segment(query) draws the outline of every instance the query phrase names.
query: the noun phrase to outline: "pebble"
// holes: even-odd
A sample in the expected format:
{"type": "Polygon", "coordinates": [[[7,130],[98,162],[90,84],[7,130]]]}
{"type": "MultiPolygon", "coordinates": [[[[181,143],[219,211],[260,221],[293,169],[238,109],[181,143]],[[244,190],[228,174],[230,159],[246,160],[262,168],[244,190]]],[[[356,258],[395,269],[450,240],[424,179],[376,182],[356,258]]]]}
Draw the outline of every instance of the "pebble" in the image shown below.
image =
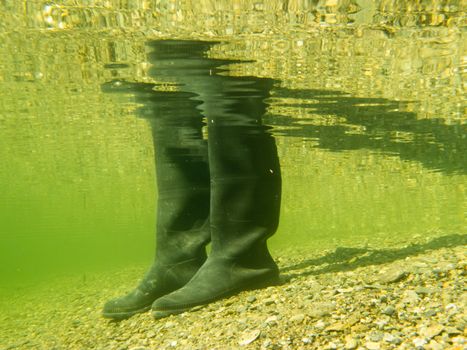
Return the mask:
{"type": "Polygon", "coordinates": [[[387,306],[382,312],[383,314],[391,316],[395,314],[396,310],[393,306],[387,306]]]}
{"type": "Polygon", "coordinates": [[[465,338],[461,336],[456,336],[458,337],[454,337],[451,339],[453,343],[460,344],[464,344],[466,343],[466,339],[465,338]]]}
{"type": "Polygon", "coordinates": [[[412,341],[412,342],[416,348],[423,348],[427,343],[427,342],[425,338],[420,338],[414,338],[412,341]]]}
{"type": "Polygon", "coordinates": [[[415,290],[415,291],[417,294],[426,295],[432,294],[436,292],[437,290],[435,288],[423,287],[417,287],[415,290]]]}
{"type": "Polygon", "coordinates": [[[376,281],[383,284],[386,284],[398,282],[405,278],[407,275],[407,273],[397,268],[392,270],[384,271],[377,276],[377,280],[376,281]]]}
{"type": "Polygon", "coordinates": [[[252,295],[247,297],[247,301],[248,303],[252,303],[256,301],[257,300],[256,296],[252,295]]]}
{"type": "Polygon", "coordinates": [[[278,318],[276,315],[274,315],[269,317],[265,320],[265,324],[269,325],[273,325],[277,324],[278,318]]]}
{"type": "Polygon", "coordinates": [[[293,316],[290,319],[289,318],[290,322],[295,323],[302,323],[304,321],[305,317],[305,315],[303,314],[297,314],[293,316]]]}
{"type": "Polygon", "coordinates": [[[244,333],[238,343],[241,346],[245,346],[251,343],[257,339],[258,339],[261,333],[261,331],[259,330],[252,330],[254,331],[249,331],[244,333]]]}
{"type": "Polygon", "coordinates": [[[347,350],[352,350],[357,348],[358,346],[358,341],[355,339],[351,338],[346,341],[344,348],[347,350]]]}
{"type": "Polygon", "coordinates": [[[446,327],[445,330],[448,335],[453,336],[451,335],[456,335],[461,334],[461,331],[458,329],[454,327],[446,327]]]}
{"type": "Polygon", "coordinates": [[[391,344],[398,345],[402,343],[402,339],[398,337],[393,335],[393,334],[388,333],[383,336],[383,340],[391,344]]]}
{"type": "Polygon", "coordinates": [[[438,273],[445,273],[455,269],[455,265],[451,263],[447,262],[443,262],[443,263],[436,264],[438,265],[433,269],[433,272],[438,273]]]}
{"type": "Polygon", "coordinates": [[[438,313],[437,311],[433,309],[428,309],[430,310],[425,311],[425,314],[424,312],[425,317],[430,317],[434,316],[438,313]]]}
{"type": "Polygon", "coordinates": [[[420,330],[420,334],[425,337],[430,339],[442,333],[444,329],[445,328],[441,325],[433,325],[428,327],[424,327],[420,330]]]}
{"type": "Polygon", "coordinates": [[[241,314],[247,311],[248,309],[248,307],[243,305],[238,307],[237,308],[237,313],[241,314]]]}
{"type": "Polygon", "coordinates": [[[335,304],[326,302],[323,302],[319,303],[314,303],[314,305],[312,305],[312,309],[308,311],[308,315],[311,317],[316,318],[320,318],[327,315],[331,314],[332,311],[336,308],[335,304]]]}
{"type": "Polygon", "coordinates": [[[151,331],[147,332],[146,336],[149,338],[153,338],[157,335],[156,334],[154,331],[151,331]]]}
{"type": "Polygon", "coordinates": [[[369,336],[369,340],[373,342],[380,342],[383,338],[383,334],[379,332],[371,332],[369,336]]]}
{"type": "Polygon", "coordinates": [[[379,350],[381,348],[381,344],[377,342],[368,341],[365,343],[365,347],[369,350],[379,350]]]}
{"type": "Polygon", "coordinates": [[[347,326],[341,322],[333,322],[331,325],[326,328],[326,331],[330,332],[335,331],[339,332],[342,331],[347,328],[347,326]]]}
{"type": "Polygon", "coordinates": [[[450,303],[445,306],[445,310],[452,314],[452,313],[456,313],[458,310],[458,309],[457,305],[453,303],[450,303]]]}
{"type": "Polygon", "coordinates": [[[420,299],[417,293],[413,290],[406,290],[403,295],[403,299],[401,301],[402,303],[407,304],[413,304],[417,303],[420,299]]]}
{"type": "Polygon", "coordinates": [[[434,340],[432,340],[427,344],[428,346],[427,348],[431,350],[444,350],[445,347],[441,344],[440,344],[434,340]]]}
{"type": "Polygon", "coordinates": [[[172,321],[168,321],[170,322],[166,322],[164,326],[164,328],[169,329],[169,328],[173,328],[177,326],[177,323],[172,321]]]}
{"type": "Polygon", "coordinates": [[[322,320],[320,320],[315,324],[315,328],[320,329],[324,329],[326,327],[326,323],[322,320]]]}

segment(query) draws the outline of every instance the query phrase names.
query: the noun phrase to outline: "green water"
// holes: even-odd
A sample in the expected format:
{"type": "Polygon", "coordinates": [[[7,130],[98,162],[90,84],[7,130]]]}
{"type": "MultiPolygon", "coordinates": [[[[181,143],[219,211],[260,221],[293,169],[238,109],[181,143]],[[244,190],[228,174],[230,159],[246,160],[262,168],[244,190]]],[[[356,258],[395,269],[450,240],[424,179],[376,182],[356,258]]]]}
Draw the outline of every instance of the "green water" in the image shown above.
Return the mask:
{"type": "Polygon", "coordinates": [[[461,1],[419,2],[410,6],[398,1],[324,1],[306,5],[292,1],[285,5],[272,1],[231,4],[202,2],[203,10],[193,11],[191,2],[97,1],[78,3],[71,1],[44,2],[0,1],[0,260],[1,288],[7,290],[21,286],[28,288],[38,281],[46,282],[54,276],[73,275],[134,265],[142,266],[151,262],[154,246],[156,195],[151,127],[136,114],[140,105],[131,94],[109,94],[102,90],[102,85],[115,79],[134,82],[160,82],[170,91],[170,83],[148,75],[147,40],[175,39],[216,41],[207,54],[210,58],[246,61],[229,65],[223,74],[275,79],[264,122],[272,126],[281,162],[283,182],[283,197],[279,230],[269,242],[274,253],[287,248],[323,250],[341,247],[395,247],[455,234],[466,235],[467,143],[465,97],[465,52],[466,34],[461,1]]]}

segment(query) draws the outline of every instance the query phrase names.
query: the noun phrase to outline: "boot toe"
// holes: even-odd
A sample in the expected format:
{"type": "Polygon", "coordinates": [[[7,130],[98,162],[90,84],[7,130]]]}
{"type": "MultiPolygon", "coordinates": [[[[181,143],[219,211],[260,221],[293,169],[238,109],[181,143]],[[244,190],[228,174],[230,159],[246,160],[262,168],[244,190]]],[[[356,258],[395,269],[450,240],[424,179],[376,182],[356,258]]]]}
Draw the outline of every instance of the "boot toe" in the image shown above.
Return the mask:
{"type": "Polygon", "coordinates": [[[103,317],[107,318],[116,319],[124,319],[132,316],[138,313],[145,312],[149,310],[154,298],[150,298],[150,296],[140,292],[139,290],[136,290],[125,296],[113,299],[105,303],[103,309],[102,313],[103,317]]]}
{"type": "Polygon", "coordinates": [[[192,300],[183,293],[183,288],[174,292],[164,296],[158,299],[153,303],[151,308],[153,317],[157,319],[180,313],[187,311],[193,307],[197,306],[196,301],[192,300]]]}

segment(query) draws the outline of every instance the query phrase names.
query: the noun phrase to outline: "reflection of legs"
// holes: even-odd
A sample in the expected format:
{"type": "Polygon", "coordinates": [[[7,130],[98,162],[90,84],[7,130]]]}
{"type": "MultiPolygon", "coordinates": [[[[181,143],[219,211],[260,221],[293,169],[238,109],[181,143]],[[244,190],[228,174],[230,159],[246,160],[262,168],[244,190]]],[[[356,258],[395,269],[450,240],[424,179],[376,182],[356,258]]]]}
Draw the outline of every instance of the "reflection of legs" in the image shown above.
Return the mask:
{"type": "Polygon", "coordinates": [[[104,307],[104,316],[116,319],[129,317],[136,313],[147,311],[154,300],[181,287],[189,281],[206,259],[205,247],[210,238],[209,225],[209,171],[207,161],[207,145],[201,134],[201,118],[195,107],[197,103],[190,100],[188,94],[180,93],[162,93],[152,92],[152,102],[145,111],[146,117],[151,117],[155,154],[158,192],[156,249],[156,258],[154,264],[136,289],[124,296],[110,301],[104,307]],[[177,108],[177,115],[174,114],[173,108],[177,108]]]}
{"type": "Polygon", "coordinates": [[[208,119],[209,155],[211,182],[211,208],[210,212],[212,251],[207,261],[190,281],[182,288],[157,300],[153,305],[154,317],[161,317],[184,311],[194,306],[201,305],[246,289],[261,287],[277,282],[278,270],[267,249],[266,241],[275,231],[278,221],[280,201],[280,171],[275,143],[260,122],[264,109],[263,99],[267,96],[271,81],[256,79],[252,81],[242,81],[238,79],[223,80],[222,85],[229,105],[217,110],[215,102],[211,107],[207,101],[203,108],[208,119]]]}

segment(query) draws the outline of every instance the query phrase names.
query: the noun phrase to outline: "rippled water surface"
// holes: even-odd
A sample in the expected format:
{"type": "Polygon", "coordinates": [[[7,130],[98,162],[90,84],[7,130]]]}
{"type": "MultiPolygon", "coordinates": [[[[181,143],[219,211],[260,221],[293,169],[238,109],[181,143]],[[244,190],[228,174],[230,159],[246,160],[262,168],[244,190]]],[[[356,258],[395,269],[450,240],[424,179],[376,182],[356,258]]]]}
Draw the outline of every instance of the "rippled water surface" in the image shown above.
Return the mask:
{"type": "MultiPolygon", "coordinates": [[[[393,247],[455,234],[466,235],[467,140],[465,94],[466,46],[465,9],[460,1],[333,0],[321,1],[82,1],[34,1],[0,1],[0,269],[3,287],[24,284],[47,275],[145,263],[153,258],[155,194],[152,138],[149,123],[140,115],[145,103],[141,96],[142,86],[177,95],[181,89],[170,74],[151,74],[151,69],[161,63],[150,59],[150,42],[169,39],[208,43],[203,59],[224,64],[214,74],[252,81],[270,81],[263,120],[276,140],[283,175],[283,196],[279,229],[270,242],[274,252],[286,248],[334,249],[338,247],[393,247]]],[[[197,95],[213,96],[213,89],[207,88],[197,95]]]]}

